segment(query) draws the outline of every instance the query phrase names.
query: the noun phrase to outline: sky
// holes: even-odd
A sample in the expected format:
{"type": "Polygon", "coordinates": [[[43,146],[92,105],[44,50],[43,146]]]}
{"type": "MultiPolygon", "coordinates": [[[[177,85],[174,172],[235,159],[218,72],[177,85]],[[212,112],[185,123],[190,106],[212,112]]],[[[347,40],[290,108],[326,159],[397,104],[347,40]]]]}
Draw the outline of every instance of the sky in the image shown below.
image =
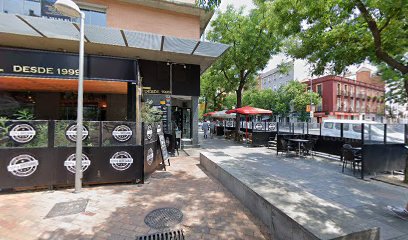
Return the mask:
{"type": "MultiPolygon", "coordinates": [[[[308,78],[314,78],[317,76],[311,76],[311,73],[307,64],[307,61],[303,60],[295,60],[295,67],[294,65],[295,73],[295,78],[298,80],[302,80],[308,78]]],[[[232,5],[236,8],[243,6],[247,11],[255,7],[251,0],[222,0],[218,10],[225,11],[228,5],[232,5]]],[[[292,60],[291,58],[286,56],[282,53],[272,57],[269,62],[267,66],[260,73],[266,72],[272,69],[277,67],[277,65],[283,62],[287,62],[292,60]]],[[[354,73],[362,66],[359,65],[357,66],[351,66],[348,68],[349,72],[354,73]]],[[[371,69],[376,70],[375,66],[372,66],[367,63],[362,65],[371,69]]],[[[215,13],[212,19],[213,21],[216,17],[215,13]]]]}

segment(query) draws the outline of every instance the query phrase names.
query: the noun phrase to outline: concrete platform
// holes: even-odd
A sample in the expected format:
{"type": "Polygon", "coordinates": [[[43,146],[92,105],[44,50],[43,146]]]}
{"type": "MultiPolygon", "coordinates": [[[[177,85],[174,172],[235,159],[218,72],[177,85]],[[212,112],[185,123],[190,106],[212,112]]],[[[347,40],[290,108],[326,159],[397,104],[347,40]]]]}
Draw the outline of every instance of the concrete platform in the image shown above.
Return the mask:
{"type": "Polygon", "coordinates": [[[371,226],[354,214],[342,208],[331,202],[322,199],[302,189],[286,180],[277,178],[271,175],[266,175],[249,164],[231,156],[219,153],[202,152],[200,156],[200,162],[203,167],[212,174],[225,186],[256,216],[268,227],[271,235],[271,239],[283,239],[287,240],[292,239],[363,239],[372,240],[380,238],[379,228],[371,226]]]}

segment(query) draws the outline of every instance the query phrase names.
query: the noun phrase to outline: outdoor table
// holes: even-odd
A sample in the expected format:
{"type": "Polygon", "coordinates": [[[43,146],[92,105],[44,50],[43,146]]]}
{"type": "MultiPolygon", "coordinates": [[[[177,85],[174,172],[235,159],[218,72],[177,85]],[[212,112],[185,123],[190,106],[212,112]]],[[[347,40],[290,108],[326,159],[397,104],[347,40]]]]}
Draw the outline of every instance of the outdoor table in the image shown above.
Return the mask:
{"type": "Polygon", "coordinates": [[[311,140],[301,139],[287,139],[292,142],[296,142],[298,143],[298,147],[299,151],[298,153],[300,156],[301,148],[301,144],[304,143],[308,142],[311,140]]]}

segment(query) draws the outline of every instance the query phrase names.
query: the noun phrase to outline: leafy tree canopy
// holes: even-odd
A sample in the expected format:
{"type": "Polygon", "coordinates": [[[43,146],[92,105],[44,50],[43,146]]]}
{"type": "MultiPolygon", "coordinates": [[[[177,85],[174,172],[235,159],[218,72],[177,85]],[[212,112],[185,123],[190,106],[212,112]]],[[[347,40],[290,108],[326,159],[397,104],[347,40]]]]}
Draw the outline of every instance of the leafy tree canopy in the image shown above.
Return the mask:
{"type": "Polygon", "coordinates": [[[196,5],[207,10],[212,10],[216,8],[221,4],[221,0],[196,0],[196,5]]]}
{"type": "Polygon", "coordinates": [[[396,56],[407,53],[408,37],[407,17],[408,13],[408,1],[404,0],[352,0],[348,1],[338,0],[314,0],[312,5],[308,0],[275,0],[273,1],[265,1],[268,6],[270,19],[273,23],[273,28],[277,27],[282,34],[291,40],[287,47],[288,53],[296,58],[306,59],[314,64],[314,74],[323,74],[326,67],[340,74],[347,66],[363,62],[367,59],[373,62],[382,62],[404,74],[408,73],[408,67],[396,56]]]}

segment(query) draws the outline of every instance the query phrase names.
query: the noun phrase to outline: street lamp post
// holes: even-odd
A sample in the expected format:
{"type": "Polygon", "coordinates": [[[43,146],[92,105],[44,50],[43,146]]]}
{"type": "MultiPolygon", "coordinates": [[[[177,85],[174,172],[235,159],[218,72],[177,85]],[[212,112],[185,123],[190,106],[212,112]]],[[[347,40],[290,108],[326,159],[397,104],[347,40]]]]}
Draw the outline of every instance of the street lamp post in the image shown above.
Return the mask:
{"type": "Polygon", "coordinates": [[[57,0],[54,5],[57,10],[64,15],[76,18],[80,18],[80,37],[79,60],[79,67],[78,88],[77,111],[77,119],[76,142],[76,150],[75,181],[75,192],[80,192],[82,187],[82,155],[83,117],[83,80],[84,50],[84,27],[85,13],[81,12],[77,4],[70,0],[57,0]]]}

